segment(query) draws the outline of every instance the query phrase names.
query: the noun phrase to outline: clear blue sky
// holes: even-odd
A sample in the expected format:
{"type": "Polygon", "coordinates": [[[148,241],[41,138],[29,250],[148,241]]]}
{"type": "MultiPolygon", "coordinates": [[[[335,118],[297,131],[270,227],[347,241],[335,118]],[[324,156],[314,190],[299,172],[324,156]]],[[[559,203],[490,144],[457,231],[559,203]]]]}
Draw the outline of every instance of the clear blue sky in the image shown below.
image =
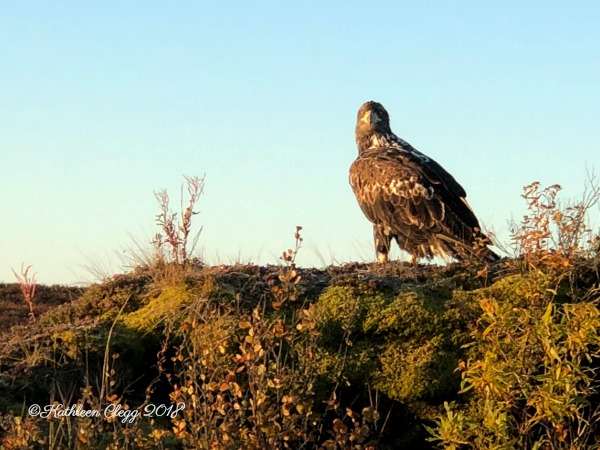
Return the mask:
{"type": "Polygon", "coordinates": [[[0,281],[12,282],[11,268],[32,263],[40,283],[78,283],[92,278],[83,267],[92,263],[109,271],[120,271],[118,254],[134,247],[130,235],[147,242],[155,231],[156,203],[152,192],[166,187],[177,205],[182,175],[206,175],[206,189],[195,221],[204,226],[199,248],[210,263],[227,263],[237,260],[276,264],[279,252],[292,245],[295,225],[304,226],[305,245],[297,261],[302,265],[320,265],[319,251],[327,263],[373,258],[371,228],[358,207],[347,181],[348,168],[357,153],[354,141],[355,112],[365,100],[377,100],[387,106],[394,132],[445,166],[467,190],[470,203],[485,226],[507,240],[507,220],[522,215],[521,187],[532,181],[563,184],[565,197],[577,197],[582,191],[586,167],[600,168],[600,3],[539,1],[489,2],[261,2],[130,2],[0,1],[0,281]]]}

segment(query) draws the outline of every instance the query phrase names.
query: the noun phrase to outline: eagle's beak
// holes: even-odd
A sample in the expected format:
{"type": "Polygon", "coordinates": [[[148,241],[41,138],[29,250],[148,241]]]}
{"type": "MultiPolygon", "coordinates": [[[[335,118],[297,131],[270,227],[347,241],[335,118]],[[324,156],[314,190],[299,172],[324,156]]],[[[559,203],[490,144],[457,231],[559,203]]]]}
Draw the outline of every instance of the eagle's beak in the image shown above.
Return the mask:
{"type": "Polygon", "coordinates": [[[370,110],[369,110],[362,116],[361,121],[363,122],[370,125],[374,125],[377,123],[381,121],[381,119],[374,111],[370,110]]]}

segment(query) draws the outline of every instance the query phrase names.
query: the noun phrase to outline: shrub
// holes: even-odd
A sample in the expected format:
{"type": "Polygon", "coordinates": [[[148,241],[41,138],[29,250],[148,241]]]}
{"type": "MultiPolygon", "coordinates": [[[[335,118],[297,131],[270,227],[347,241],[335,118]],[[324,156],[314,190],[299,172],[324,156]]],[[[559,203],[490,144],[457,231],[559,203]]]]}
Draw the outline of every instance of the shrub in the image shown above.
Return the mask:
{"type": "Polygon", "coordinates": [[[477,449],[574,449],[597,448],[598,419],[600,410],[597,398],[599,385],[598,364],[600,353],[600,311],[598,307],[598,278],[583,288],[578,283],[579,275],[594,262],[594,241],[585,223],[585,212],[598,200],[599,190],[592,185],[592,196],[580,204],[559,208],[556,199],[560,186],[554,185],[540,191],[538,182],[525,187],[524,197],[528,204],[529,214],[525,216],[519,229],[514,231],[514,240],[522,256],[512,264],[513,275],[472,293],[479,303],[482,313],[473,332],[468,358],[459,365],[462,378],[462,393],[466,394],[465,403],[445,403],[446,411],[429,430],[440,446],[446,449],[472,448],[477,449]]]}

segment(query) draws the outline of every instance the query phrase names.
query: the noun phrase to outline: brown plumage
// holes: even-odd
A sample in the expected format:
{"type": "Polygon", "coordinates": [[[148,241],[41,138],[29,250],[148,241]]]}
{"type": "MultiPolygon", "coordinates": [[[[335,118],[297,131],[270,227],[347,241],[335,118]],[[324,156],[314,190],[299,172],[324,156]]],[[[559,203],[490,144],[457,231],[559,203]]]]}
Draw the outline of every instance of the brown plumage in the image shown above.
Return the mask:
{"type": "Polygon", "coordinates": [[[388,113],[381,104],[371,101],[361,105],[358,113],[356,129],[356,139],[359,155],[350,168],[349,180],[362,211],[373,224],[375,246],[381,262],[387,260],[392,238],[396,241],[401,249],[409,252],[412,262],[424,257],[429,259],[438,256],[460,260],[466,256],[476,254],[490,261],[500,258],[486,246],[490,242],[480,230],[479,222],[466,200],[466,194],[462,186],[438,163],[418,151],[391,131],[388,113]]]}

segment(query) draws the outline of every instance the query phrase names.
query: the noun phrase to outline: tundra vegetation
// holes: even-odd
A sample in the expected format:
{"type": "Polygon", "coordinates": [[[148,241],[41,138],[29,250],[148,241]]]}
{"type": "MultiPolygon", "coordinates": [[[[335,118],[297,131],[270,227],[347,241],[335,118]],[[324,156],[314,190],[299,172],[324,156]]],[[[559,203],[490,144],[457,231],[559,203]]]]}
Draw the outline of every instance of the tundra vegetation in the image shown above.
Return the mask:
{"type": "Polygon", "coordinates": [[[302,228],[296,228],[292,248],[283,251],[280,266],[235,265],[210,267],[192,256],[192,219],[205,180],[194,177],[186,179],[188,205],[173,214],[166,192],[158,193],[160,233],[153,239],[154,251],[125,273],[114,275],[81,290],[38,286],[25,269],[18,284],[0,286],[3,309],[16,311],[15,297],[22,288],[21,312],[10,315],[0,338],[0,449],[428,449],[598,449],[600,316],[599,293],[600,241],[587,226],[586,213],[597,203],[600,191],[592,177],[582,202],[562,206],[558,201],[559,186],[542,187],[536,182],[524,188],[528,212],[512,231],[511,257],[489,266],[476,261],[438,266],[390,262],[382,265],[353,263],[321,269],[298,268],[295,259],[302,250],[302,228]],[[31,414],[32,405],[54,405],[48,417],[31,414]],[[88,418],[74,411],[100,411],[88,418]],[[55,304],[40,299],[54,292],[55,304]]]}

